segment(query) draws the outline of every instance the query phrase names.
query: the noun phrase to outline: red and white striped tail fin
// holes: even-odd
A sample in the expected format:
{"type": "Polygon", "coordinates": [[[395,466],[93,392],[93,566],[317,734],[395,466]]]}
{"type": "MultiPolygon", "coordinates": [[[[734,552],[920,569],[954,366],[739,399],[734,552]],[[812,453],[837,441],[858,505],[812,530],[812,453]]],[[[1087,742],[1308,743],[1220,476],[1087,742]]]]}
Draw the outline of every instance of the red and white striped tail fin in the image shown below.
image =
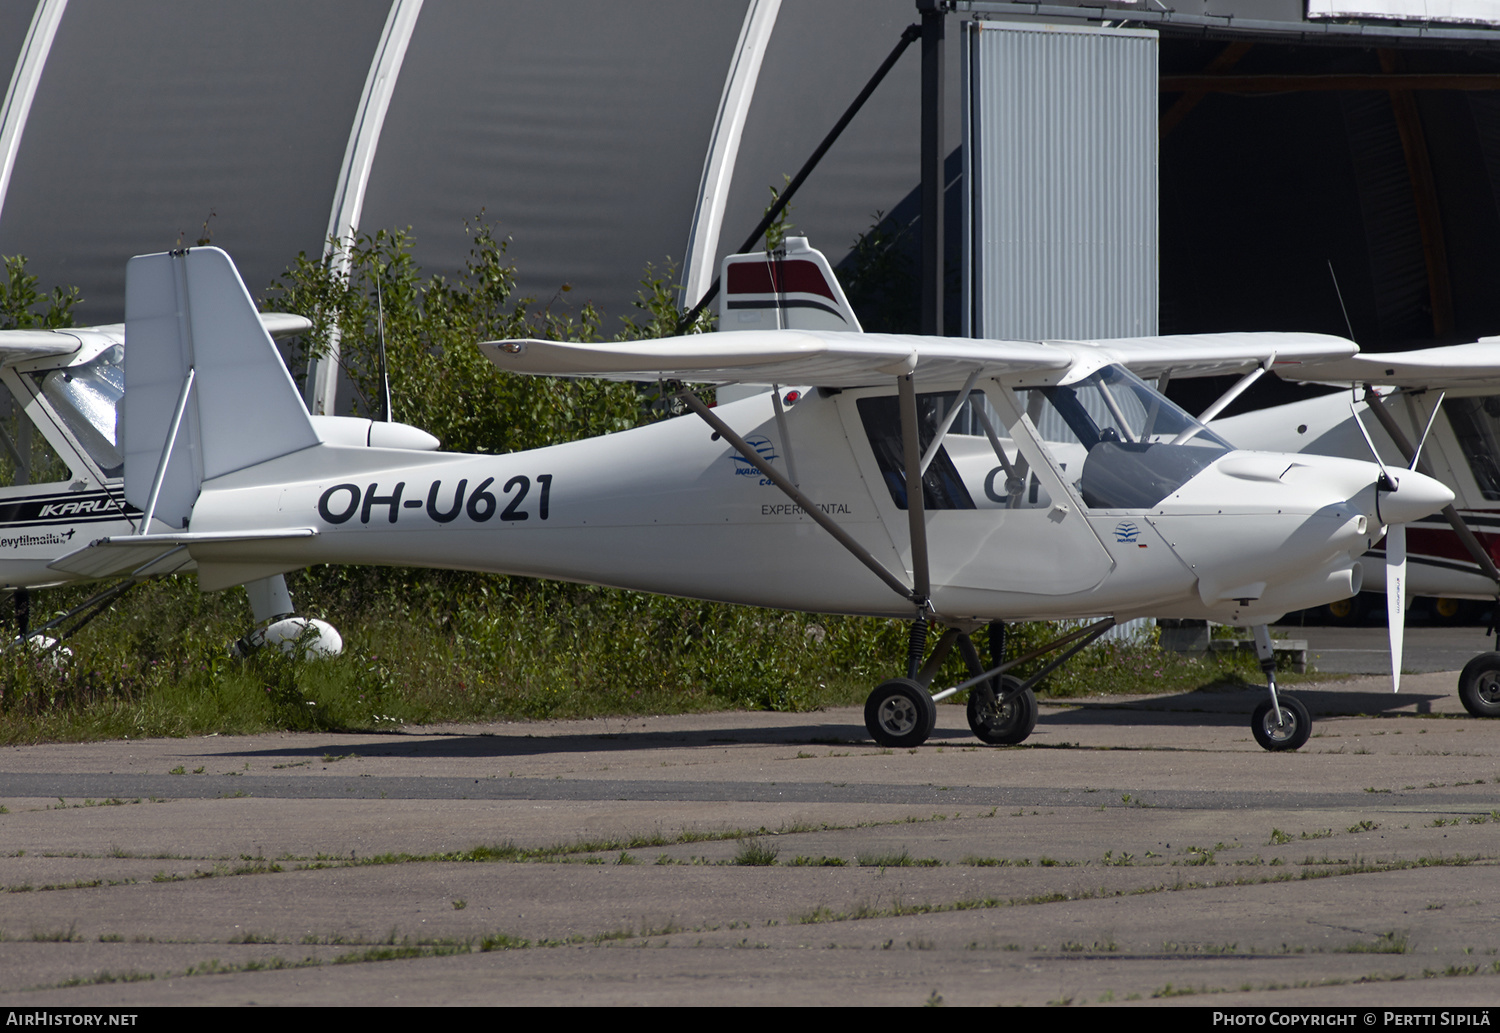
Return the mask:
{"type": "Polygon", "coordinates": [[[824,254],[810,247],[806,237],[787,237],[784,249],[770,254],[762,252],[727,256],[723,262],[719,330],[724,331],[779,329],[825,330],[860,332],[862,328],[824,254]]]}

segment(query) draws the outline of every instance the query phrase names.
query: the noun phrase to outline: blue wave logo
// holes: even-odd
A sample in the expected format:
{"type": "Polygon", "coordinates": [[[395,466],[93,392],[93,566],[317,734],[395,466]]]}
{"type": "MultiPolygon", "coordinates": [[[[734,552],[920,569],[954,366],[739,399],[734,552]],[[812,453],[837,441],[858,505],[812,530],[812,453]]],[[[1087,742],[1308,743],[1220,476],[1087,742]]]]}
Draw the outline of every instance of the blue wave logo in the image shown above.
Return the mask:
{"type": "Polygon", "coordinates": [[[1124,544],[1137,544],[1137,540],[1140,530],[1132,521],[1122,521],[1115,527],[1114,532],[1116,536],[1117,543],[1124,544]]]}
{"type": "MultiPolygon", "coordinates": [[[[753,437],[745,439],[747,443],[763,461],[769,463],[778,458],[770,439],[763,437],[753,437]]],[[[735,474],[741,476],[760,476],[760,471],[741,455],[734,453],[730,457],[734,465],[735,474]]]]}

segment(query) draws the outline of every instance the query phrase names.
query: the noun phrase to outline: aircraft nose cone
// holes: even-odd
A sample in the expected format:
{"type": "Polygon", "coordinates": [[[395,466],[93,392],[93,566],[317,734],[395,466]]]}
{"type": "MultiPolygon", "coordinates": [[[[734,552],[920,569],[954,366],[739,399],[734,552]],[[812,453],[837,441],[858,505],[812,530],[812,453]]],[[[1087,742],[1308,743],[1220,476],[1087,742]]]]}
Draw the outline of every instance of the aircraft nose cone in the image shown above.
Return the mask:
{"type": "Polygon", "coordinates": [[[1397,485],[1395,491],[1378,491],[1377,496],[1377,506],[1380,521],[1385,524],[1406,523],[1440,511],[1454,501],[1454,493],[1440,481],[1415,471],[1403,470],[1393,470],[1390,475],[1397,485]]]}

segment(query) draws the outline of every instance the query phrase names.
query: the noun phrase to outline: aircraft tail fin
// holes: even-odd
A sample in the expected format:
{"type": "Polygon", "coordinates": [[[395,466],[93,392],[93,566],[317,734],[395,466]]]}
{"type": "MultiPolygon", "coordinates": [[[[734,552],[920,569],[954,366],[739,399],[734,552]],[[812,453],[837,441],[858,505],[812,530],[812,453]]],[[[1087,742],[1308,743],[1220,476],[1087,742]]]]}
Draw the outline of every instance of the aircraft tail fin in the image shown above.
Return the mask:
{"type": "Polygon", "coordinates": [[[727,256],[723,261],[719,327],[721,331],[781,329],[847,331],[860,332],[862,328],[824,254],[810,247],[806,237],[787,237],[784,250],[769,254],[762,252],[727,256]]]}
{"type": "Polygon", "coordinates": [[[125,456],[125,493],[128,503],[145,511],[159,477],[161,483],[154,514],[170,526],[185,528],[202,482],[319,443],[304,403],[230,257],[218,248],[202,247],[132,258],[127,266],[125,392],[118,436],[125,456]]]}

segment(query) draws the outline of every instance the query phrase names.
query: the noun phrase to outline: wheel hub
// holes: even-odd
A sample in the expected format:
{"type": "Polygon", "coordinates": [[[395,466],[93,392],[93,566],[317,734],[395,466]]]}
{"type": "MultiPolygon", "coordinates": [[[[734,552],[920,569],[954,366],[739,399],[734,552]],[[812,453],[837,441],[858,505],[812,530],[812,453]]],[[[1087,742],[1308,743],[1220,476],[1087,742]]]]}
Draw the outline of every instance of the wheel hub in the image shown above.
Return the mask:
{"type": "Polygon", "coordinates": [[[1264,727],[1268,735],[1277,739],[1290,739],[1296,731],[1297,723],[1296,716],[1287,709],[1282,707],[1279,722],[1275,710],[1269,711],[1266,716],[1264,723],[1264,727]]]}
{"type": "Polygon", "coordinates": [[[1482,676],[1477,682],[1477,694],[1486,705],[1500,705],[1500,673],[1492,673],[1482,676]]]}
{"type": "Polygon", "coordinates": [[[882,727],[893,735],[905,735],[915,728],[918,718],[916,710],[909,700],[899,697],[892,697],[882,702],[879,712],[879,720],[882,727]]]}

